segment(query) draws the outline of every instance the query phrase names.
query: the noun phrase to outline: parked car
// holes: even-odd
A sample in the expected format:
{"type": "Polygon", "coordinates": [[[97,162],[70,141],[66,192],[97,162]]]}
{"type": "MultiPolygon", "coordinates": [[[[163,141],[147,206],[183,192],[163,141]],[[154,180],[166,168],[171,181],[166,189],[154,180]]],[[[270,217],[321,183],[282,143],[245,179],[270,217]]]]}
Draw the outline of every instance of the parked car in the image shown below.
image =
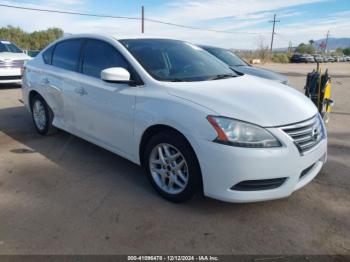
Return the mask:
{"type": "Polygon", "coordinates": [[[274,72],[270,70],[254,67],[244,61],[239,57],[229,50],[221,48],[209,46],[199,46],[210,53],[228,65],[234,70],[239,73],[243,74],[247,74],[259,77],[276,81],[284,84],[288,84],[288,78],[278,73],[274,72]]]}
{"type": "Polygon", "coordinates": [[[36,130],[43,135],[54,132],[56,128],[65,130],[143,166],[151,183],[157,192],[166,199],[177,202],[188,200],[196,193],[203,191],[206,196],[229,202],[253,202],[287,197],[294,191],[306,185],[318,174],[326,160],[327,144],[326,130],[315,105],[299,91],[279,83],[250,76],[236,74],[223,63],[202,49],[187,42],[167,39],[117,39],[113,37],[88,34],[65,37],[51,44],[35,58],[26,64],[23,79],[23,101],[31,113],[36,130]]]}
{"type": "Polygon", "coordinates": [[[350,61],[350,56],[345,56],[344,59],[346,61],[350,61]]]}
{"type": "Polygon", "coordinates": [[[339,56],[333,56],[333,57],[336,63],[337,62],[341,62],[341,57],[339,56]]]}
{"type": "Polygon", "coordinates": [[[306,54],[295,54],[291,57],[290,61],[293,63],[314,63],[315,61],[314,57],[310,55],[306,54]]]}
{"type": "Polygon", "coordinates": [[[305,54],[303,55],[305,59],[306,64],[307,63],[314,63],[315,61],[314,57],[313,56],[308,54],[305,54]]]}
{"type": "Polygon", "coordinates": [[[0,40],[0,84],[7,83],[21,83],[21,75],[23,67],[26,61],[27,61],[31,58],[26,55],[23,51],[14,44],[9,41],[5,40],[0,40]]]}
{"type": "Polygon", "coordinates": [[[325,57],[326,61],[327,62],[335,62],[335,59],[331,56],[327,56],[325,57]]]}
{"type": "Polygon", "coordinates": [[[324,56],[324,62],[330,62],[329,57],[328,56],[324,56]]]}
{"type": "Polygon", "coordinates": [[[324,62],[324,58],[320,55],[314,55],[314,60],[319,63],[323,63],[324,62]]]}

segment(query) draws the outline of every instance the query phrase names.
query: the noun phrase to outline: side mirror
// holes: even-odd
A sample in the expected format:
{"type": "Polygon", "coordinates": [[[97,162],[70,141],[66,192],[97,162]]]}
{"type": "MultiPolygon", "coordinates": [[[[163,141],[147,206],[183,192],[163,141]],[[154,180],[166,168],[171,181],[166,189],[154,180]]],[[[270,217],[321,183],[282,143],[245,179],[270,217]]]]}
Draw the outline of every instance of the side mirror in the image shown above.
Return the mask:
{"type": "Polygon", "coordinates": [[[102,70],[101,75],[101,79],[104,81],[114,83],[130,83],[130,74],[125,68],[119,67],[111,67],[113,68],[109,68],[102,70]]]}

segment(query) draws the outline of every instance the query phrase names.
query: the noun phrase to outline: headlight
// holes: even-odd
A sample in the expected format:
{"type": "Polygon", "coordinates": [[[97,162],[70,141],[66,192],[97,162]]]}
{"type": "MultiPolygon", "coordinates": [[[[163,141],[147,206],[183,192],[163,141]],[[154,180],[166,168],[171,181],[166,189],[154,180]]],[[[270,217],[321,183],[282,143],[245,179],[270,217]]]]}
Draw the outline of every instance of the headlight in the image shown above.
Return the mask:
{"type": "Polygon", "coordinates": [[[227,144],[240,147],[261,148],[280,147],[281,144],[270,132],[263,128],[256,125],[232,119],[224,117],[208,116],[207,119],[217,132],[218,136],[216,139],[216,142],[227,144]]]}

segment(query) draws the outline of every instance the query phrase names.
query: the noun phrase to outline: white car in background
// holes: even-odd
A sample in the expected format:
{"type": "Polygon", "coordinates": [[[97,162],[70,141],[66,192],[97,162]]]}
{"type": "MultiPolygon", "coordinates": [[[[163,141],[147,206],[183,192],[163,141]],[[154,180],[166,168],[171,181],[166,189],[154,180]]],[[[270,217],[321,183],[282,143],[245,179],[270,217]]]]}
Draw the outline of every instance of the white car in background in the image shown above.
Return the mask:
{"type": "Polygon", "coordinates": [[[16,83],[20,84],[21,82],[22,71],[25,63],[32,58],[27,55],[19,48],[14,44],[9,41],[4,40],[0,40],[0,84],[7,83],[16,83]]]}
{"type": "Polygon", "coordinates": [[[286,197],[309,182],[318,174],[326,160],[327,148],[327,137],[325,127],[317,109],[311,101],[295,89],[273,81],[246,75],[238,75],[225,64],[201,48],[186,42],[167,39],[118,39],[113,37],[96,35],[75,35],[59,40],[52,44],[26,65],[23,77],[23,100],[32,115],[34,125],[40,134],[45,135],[59,128],[74,134],[143,166],[153,187],[166,199],[177,202],[188,200],[196,193],[203,191],[206,196],[230,202],[247,202],[268,200],[286,197]]]}

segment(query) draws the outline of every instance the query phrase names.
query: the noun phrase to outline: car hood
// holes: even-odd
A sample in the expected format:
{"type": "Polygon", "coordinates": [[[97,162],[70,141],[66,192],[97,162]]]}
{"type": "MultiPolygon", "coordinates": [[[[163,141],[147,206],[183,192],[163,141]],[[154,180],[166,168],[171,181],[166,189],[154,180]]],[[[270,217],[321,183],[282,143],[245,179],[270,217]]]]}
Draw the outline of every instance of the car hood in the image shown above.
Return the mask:
{"type": "Polygon", "coordinates": [[[5,52],[0,52],[0,59],[3,60],[9,61],[16,60],[30,60],[31,58],[27,55],[23,53],[19,53],[5,52]]]}
{"type": "Polygon", "coordinates": [[[168,83],[164,86],[169,94],[195,103],[207,108],[219,115],[249,122],[266,127],[279,126],[299,122],[312,117],[317,114],[317,109],[311,101],[300,92],[292,88],[273,81],[246,75],[228,79],[194,82],[184,82],[168,83]]]}
{"type": "Polygon", "coordinates": [[[247,74],[263,78],[272,80],[277,81],[281,83],[286,84],[288,83],[288,78],[278,73],[274,72],[270,70],[260,68],[249,66],[233,66],[232,68],[240,73],[247,74]]]}

